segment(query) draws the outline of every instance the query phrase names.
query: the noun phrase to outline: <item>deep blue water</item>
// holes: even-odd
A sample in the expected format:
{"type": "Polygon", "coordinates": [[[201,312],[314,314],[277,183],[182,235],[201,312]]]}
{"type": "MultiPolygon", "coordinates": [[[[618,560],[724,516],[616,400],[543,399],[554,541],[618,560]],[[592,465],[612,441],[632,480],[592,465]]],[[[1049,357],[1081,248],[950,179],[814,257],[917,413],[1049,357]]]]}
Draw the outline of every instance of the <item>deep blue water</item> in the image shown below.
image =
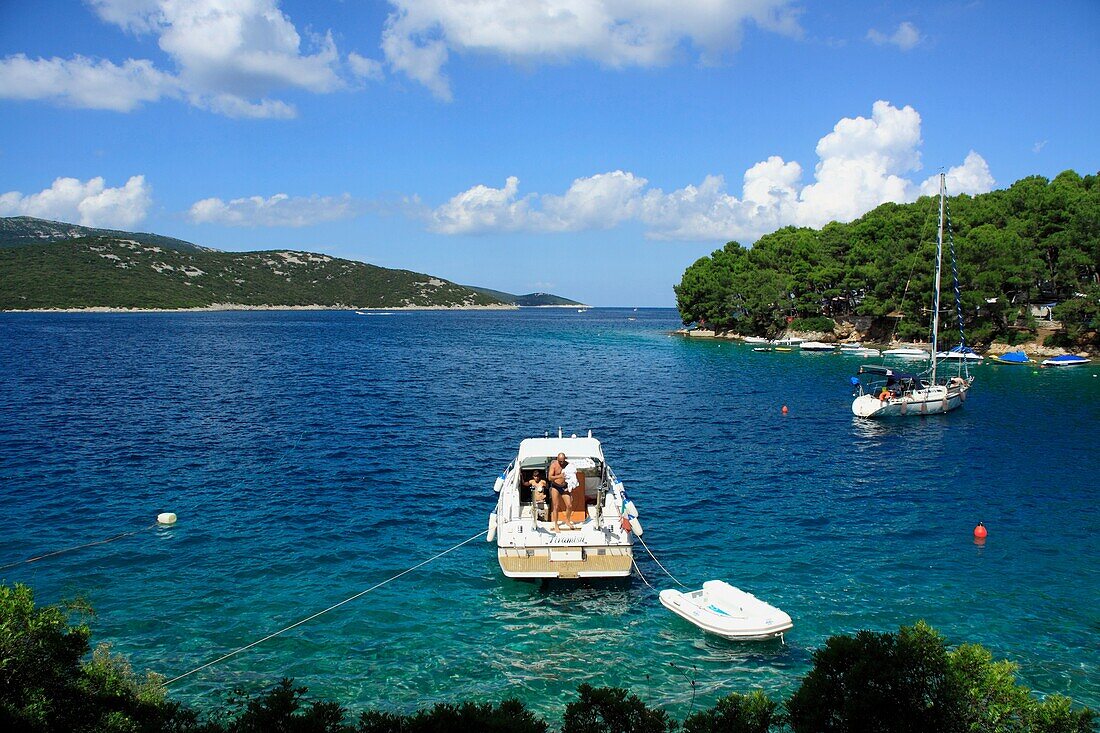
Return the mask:
{"type": "MultiPolygon", "coordinates": [[[[366,317],[344,312],[0,315],[0,564],[148,525],[161,510],[180,514],[176,527],[144,529],[119,541],[0,571],[0,580],[31,583],[43,603],[82,594],[97,608],[94,635],[130,657],[135,666],[173,676],[330,605],[482,530],[495,498],[490,486],[524,436],[593,430],[639,507],[649,546],[682,581],[723,578],[788,611],[796,623],[785,644],[735,644],[710,638],[668,613],[640,580],[617,584],[541,586],[502,578],[491,546],[481,540],[302,627],[173,685],[173,694],[194,704],[215,704],[235,684],[254,689],[288,676],[351,707],[409,708],[440,699],[522,697],[556,717],[579,682],[627,685],[646,699],[686,713],[694,676],[702,705],[733,689],[789,693],[827,636],[864,628],[887,630],[925,618],[954,642],[979,642],[1021,665],[1021,679],[1036,689],[1100,707],[1100,481],[1100,367],[1061,370],[982,366],[968,404],[946,416],[867,424],[851,417],[848,379],[859,360],[835,355],[756,353],[743,346],[668,336],[678,324],[671,310],[416,312],[366,317]],[[987,544],[976,547],[971,532],[980,519],[990,528],[987,544]]],[[[649,580],[669,586],[652,561],[639,560],[649,580]]]]}

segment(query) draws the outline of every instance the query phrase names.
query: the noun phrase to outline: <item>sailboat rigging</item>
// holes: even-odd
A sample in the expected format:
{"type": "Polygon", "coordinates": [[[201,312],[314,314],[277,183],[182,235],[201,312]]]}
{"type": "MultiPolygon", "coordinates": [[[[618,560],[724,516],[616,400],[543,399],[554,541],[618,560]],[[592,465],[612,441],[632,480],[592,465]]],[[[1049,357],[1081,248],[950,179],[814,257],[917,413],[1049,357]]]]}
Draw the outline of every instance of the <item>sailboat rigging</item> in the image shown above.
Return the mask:
{"type": "Polygon", "coordinates": [[[862,365],[852,383],[856,390],[852,411],[858,417],[871,418],[945,413],[958,407],[965,401],[973,380],[967,366],[973,352],[966,344],[954,241],[951,235],[946,195],[945,175],[941,172],[939,195],[939,224],[937,236],[931,330],[931,364],[927,373],[918,375],[903,372],[889,367],[874,365],[862,365]],[[939,334],[942,268],[945,233],[950,250],[956,310],[960,339],[960,343],[948,352],[939,352],[939,334]],[[949,359],[957,362],[958,367],[955,375],[942,380],[939,362],[949,359]],[[858,378],[864,375],[870,376],[868,382],[858,378]]]}

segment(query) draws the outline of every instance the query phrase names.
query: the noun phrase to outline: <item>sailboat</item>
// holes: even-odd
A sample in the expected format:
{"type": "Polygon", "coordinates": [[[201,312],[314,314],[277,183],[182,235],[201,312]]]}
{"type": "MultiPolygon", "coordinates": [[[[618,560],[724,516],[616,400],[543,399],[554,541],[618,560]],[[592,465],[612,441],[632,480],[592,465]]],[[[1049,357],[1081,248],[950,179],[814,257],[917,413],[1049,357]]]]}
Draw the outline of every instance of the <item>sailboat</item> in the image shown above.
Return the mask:
{"type": "MultiPolygon", "coordinates": [[[[868,418],[945,413],[958,407],[965,401],[973,380],[967,368],[968,359],[951,359],[957,363],[956,375],[944,378],[938,364],[947,358],[938,349],[942,263],[945,230],[949,232],[947,211],[945,175],[941,172],[939,192],[939,224],[937,238],[931,332],[931,366],[927,373],[916,375],[877,365],[863,365],[851,380],[856,392],[852,407],[853,414],[859,417],[868,418]],[[862,381],[859,376],[870,375],[869,381],[862,381]]],[[[949,236],[957,318],[961,342],[948,353],[961,354],[973,353],[966,344],[953,238],[949,236]]]]}

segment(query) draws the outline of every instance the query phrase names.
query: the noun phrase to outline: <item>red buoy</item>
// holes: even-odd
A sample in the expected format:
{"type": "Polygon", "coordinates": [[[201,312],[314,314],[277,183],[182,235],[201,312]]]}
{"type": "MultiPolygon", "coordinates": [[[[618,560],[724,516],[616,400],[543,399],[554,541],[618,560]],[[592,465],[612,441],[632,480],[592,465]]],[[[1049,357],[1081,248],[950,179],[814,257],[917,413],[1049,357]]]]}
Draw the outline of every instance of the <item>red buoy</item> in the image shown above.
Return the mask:
{"type": "Polygon", "coordinates": [[[782,414],[788,414],[789,411],[787,406],[785,405],[783,405],[781,410],[782,414]]]}
{"type": "Polygon", "coordinates": [[[975,538],[980,539],[986,538],[987,534],[987,530],[982,522],[979,522],[975,528],[973,533],[975,538]]]}

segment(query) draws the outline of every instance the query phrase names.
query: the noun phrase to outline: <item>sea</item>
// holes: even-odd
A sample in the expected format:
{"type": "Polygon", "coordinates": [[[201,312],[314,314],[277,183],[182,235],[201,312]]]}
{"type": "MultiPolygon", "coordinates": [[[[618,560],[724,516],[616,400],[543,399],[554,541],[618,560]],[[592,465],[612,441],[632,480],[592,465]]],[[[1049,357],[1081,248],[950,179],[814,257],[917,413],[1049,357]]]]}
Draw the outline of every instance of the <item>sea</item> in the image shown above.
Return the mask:
{"type": "Polygon", "coordinates": [[[778,698],[791,694],[828,636],[928,622],[952,644],[979,643],[1019,665],[1019,679],[1040,694],[1059,693],[1100,708],[1100,362],[1077,368],[979,365],[969,401],[951,414],[868,422],[851,416],[851,377],[862,361],[838,354],[758,352],[738,343],[674,336],[680,322],[671,308],[371,313],[332,311],[0,314],[0,566],[0,582],[30,584],[40,604],[82,597],[94,607],[93,642],[106,642],[135,667],[174,678],[350,598],[448,549],[453,551],[284,633],[170,684],[170,696],[206,710],[222,706],[230,690],[261,691],[285,677],[349,708],[409,711],[439,701],[520,699],[555,721],[582,683],[622,686],[679,717],[730,692],[760,689],[778,698]],[[524,438],[558,433],[596,436],[639,509],[647,546],[675,579],[694,588],[711,578],[725,580],[790,613],[795,625],[782,642],[731,642],[707,635],[662,608],[655,590],[678,586],[638,547],[638,575],[619,582],[524,582],[502,577],[493,546],[480,537],[496,500],[492,485],[524,438]],[[171,528],[154,525],[160,511],[179,515],[171,528]],[[989,530],[983,545],[972,534],[979,521],[989,530]],[[22,560],[82,545],[29,563],[22,560]]]}

